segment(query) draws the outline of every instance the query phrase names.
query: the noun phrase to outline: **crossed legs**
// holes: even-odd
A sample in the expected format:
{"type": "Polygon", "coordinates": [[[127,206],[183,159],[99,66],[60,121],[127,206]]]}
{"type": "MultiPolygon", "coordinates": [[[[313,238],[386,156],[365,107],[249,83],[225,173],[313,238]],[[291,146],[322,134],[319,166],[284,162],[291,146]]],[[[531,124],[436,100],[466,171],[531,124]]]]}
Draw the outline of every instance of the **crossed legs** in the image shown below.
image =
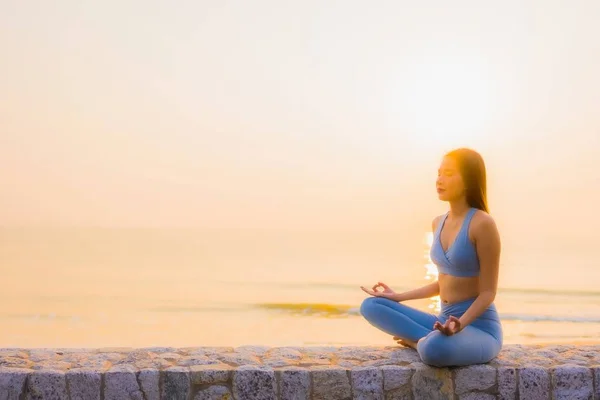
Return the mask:
{"type": "Polygon", "coordinates": [[[445,318],[421,311],[414,308],[388,299],[376,297],[371,297],[364,300],[360,307],[360,311],[364,318],[372,325],[386,333],[413,342],[417,342],[417,350],[424,363],[438,367],[468,365],[488,362],[496,356],[500,349],[501,345],[492,335],[471,325],[467,326],[460,332],[451,336],[446,336],[442,332],[432,329],[435,321],[445,322],[445,318]]]}

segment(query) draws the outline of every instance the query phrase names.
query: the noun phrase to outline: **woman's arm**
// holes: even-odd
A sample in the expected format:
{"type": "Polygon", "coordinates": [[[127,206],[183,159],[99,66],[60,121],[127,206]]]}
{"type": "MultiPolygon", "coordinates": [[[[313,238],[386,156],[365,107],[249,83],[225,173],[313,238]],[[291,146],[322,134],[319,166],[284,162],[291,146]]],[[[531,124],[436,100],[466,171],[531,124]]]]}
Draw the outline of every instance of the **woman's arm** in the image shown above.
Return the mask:
{"type": "Polygon", "coordinates": [[[430,284],[416,289],[398,294],[391,299],[398,302],[416,299],[430,298],[439,294],[439,285],[438,280],[430,284]]]}
{"type": "Polygon", "coordinates": [[[499,264],[501,248],[501,243],[497,227],[492,217],[487,214],[483,214],[478,222],[473,224],[473,236],[480,265],[479,288],[479,295],[466,312],[459,318],[461,329],[468,325],[484,312],[494,301],[497,289],[499,270],[499,264]]]}

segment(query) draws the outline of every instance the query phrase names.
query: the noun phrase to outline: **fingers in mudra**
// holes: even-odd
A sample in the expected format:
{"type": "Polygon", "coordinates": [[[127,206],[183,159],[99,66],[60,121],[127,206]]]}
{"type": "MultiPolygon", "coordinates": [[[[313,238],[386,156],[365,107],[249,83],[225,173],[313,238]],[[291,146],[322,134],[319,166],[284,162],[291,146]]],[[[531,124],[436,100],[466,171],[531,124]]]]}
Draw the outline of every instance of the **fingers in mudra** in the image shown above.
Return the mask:
{"type": "Polygon", "coordinates": [[[460,329],[461,325],[460,320],[454,316],[450,316],[449,319],[454,325],[456,329],[460,329]]]}
{"type": "Polygon", "coordinates": [[[378,283],[374,285],[371,289],[369,289],[363,286],[360,286],[362,290],[370,295],[375,296],[379,296],[392,294],[393,292],[386,284],[382,282],[378,282],[378,283]],[[377,289],[381,288],[381,290],[377,289]]]}
{"type": "Polygon", "coordinates": [[[389,289],[386,285],[380,282],[379,282],[373,286],[371,290],[374,292],[380,293],[384,292],[388,289],[389,289]],[[378,290],[378,288],[380,288],[383,290],[378,290]]]}
{"type": "Polygon", "coordinates": [[[450,316],[443,324],[438,321],[436,321],[433,328],[440,331],[446,335],[452,335],[460,331],[460,320],[454,316],[450,316]]]}
{"type": "Polygon", "coordinates": [[[374,291],[376,290],[371,290],[362,286],[361,285],[361,289],[368,294],[372,296],[377,296],[378,292],[374,291]]]}

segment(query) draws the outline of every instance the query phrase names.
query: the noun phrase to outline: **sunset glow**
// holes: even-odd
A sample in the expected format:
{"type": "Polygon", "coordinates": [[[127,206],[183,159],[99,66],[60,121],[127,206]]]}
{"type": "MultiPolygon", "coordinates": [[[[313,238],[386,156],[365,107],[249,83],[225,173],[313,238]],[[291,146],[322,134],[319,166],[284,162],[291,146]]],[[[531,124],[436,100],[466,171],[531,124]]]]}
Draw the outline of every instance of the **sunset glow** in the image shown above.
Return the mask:
{"type": "MultiPolygon", "coordinates": [[[[236,345],[391,345],[390,338],[357,319],[365,291],[382,281],[398,292],[425,286],[439,278],[429,253],[433,240],[431,222],[450,208],[436,193],[437,172],[447,151],[464,146],[479,152],[485,161],[488,206],[502,238],[496,301],[507,326],[506,342],[572,341],[578,338],[600,338],[600,270],[597,251],[600,221],[600,1],[568,2],[536,0],[530,2],[308,1],[54,1],[2,0],[0,6],[0,262],[3,286],[0,292],[0,347],[236,345]]],[[[440,310],[440,298],[410,300],[419,309],[440,310]]]]}

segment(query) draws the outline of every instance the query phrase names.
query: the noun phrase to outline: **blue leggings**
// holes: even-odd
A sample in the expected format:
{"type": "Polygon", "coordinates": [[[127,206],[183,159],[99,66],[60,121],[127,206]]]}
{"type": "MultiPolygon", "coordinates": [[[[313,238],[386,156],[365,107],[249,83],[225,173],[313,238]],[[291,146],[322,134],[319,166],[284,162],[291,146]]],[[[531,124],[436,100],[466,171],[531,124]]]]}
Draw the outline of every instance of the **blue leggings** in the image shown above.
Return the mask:
{"type": "Polygon", "coordinates": [[[418,341],[417,350],[422,360],[426,364],[438,367],[461,366],[484,363],[488,362],[497,356],[501,349],[503,340],[502,326],[494,304],[490,305],[477,319],[456,334],[448,336],[433,328],[435,322],[439,321],[443,324],[451,315],[460,318],[475,300],[475,298],[452,304],[442,304],[440,315],[430,314],[385,298],[375,297],[369,297],[364,300],[360,308],[360,312],[369,323],[379,329],[389,334],[413,341],[418,341]]]}

